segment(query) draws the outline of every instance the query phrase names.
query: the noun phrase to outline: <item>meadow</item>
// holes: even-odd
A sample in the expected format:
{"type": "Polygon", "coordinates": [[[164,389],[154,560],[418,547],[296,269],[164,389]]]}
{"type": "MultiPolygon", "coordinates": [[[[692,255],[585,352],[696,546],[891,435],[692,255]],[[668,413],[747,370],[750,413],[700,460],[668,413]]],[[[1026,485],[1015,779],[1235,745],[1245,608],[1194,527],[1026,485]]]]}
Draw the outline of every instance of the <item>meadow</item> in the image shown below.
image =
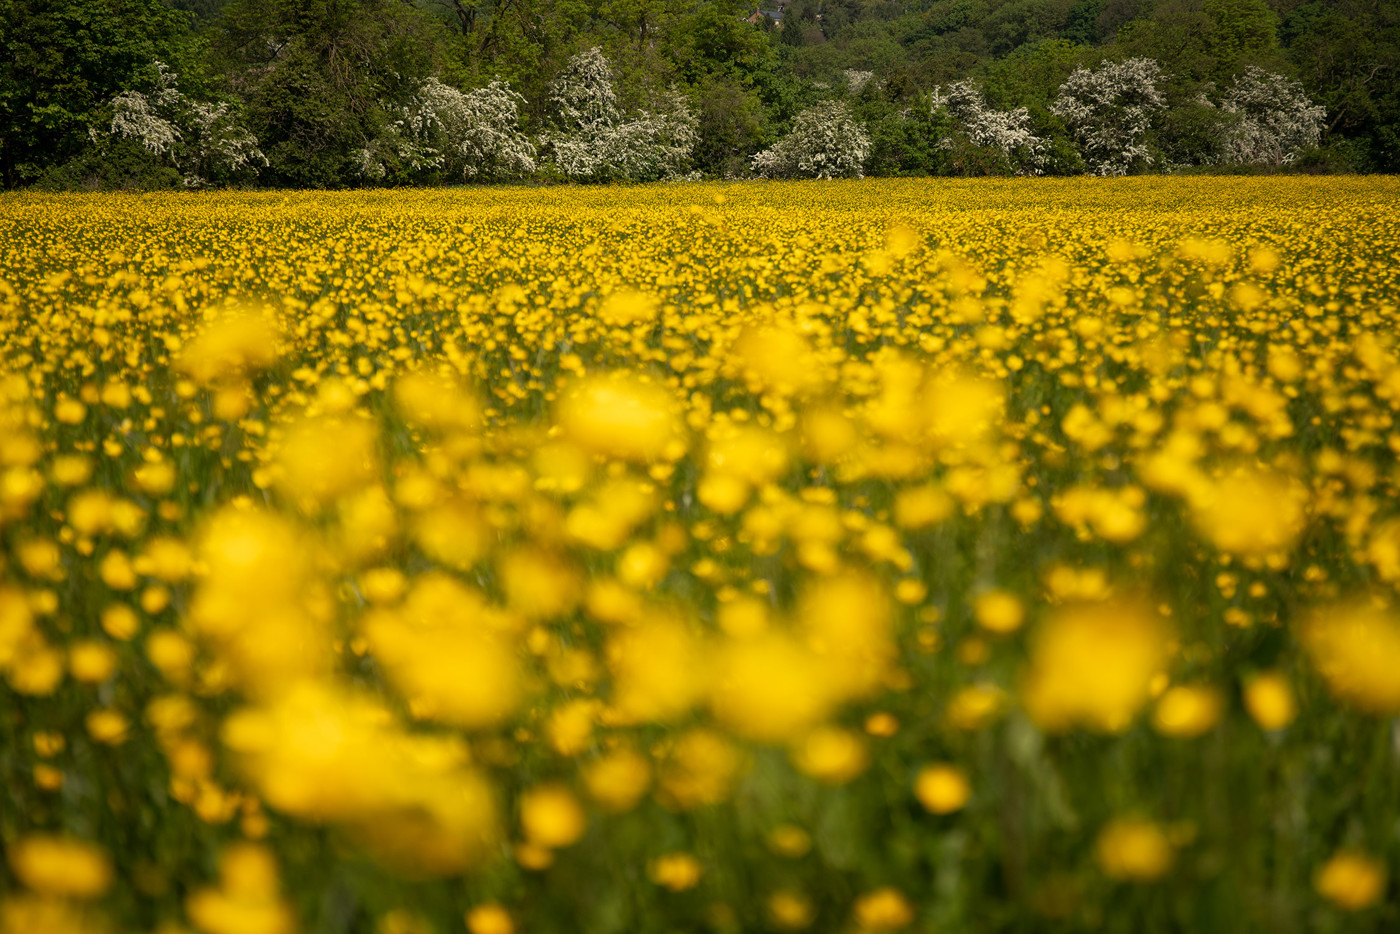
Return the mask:
{"type": "Polygon", "coordinates": [[[1400,503],[1400,216],[1397,178],[1162,178],[829,182],[393,191],[0,196],[0,932],[500,934],[547,932],[1385,931],[1400,928],[1400,503]]]}

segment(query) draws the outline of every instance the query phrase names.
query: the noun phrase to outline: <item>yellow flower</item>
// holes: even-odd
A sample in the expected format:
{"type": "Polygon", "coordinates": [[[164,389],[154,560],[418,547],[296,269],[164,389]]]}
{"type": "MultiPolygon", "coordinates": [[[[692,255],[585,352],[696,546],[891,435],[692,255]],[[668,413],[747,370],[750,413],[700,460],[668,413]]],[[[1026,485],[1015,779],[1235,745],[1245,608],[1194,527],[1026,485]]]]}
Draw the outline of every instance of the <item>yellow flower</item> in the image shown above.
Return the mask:
{"type": "Polygon", "coordinates": [[[357,419],[328,416],[298,421],[287,429],[278,451],[277,488],[294,503],[305,509],[314,510],[372,483],[378,472],[378,434],[372,423],[357,419]]]}
{"type": "Polygon", "coordinates": [[[401,413],[411,423],[435,431],[473,431],[479,427],[482,416],[480,403],[474,396],[450,379],[423,372],[413,372],[399,377],[394,386],[394,399],[401,413]]]}
{"type": "Polygon", "coordinates": [[[436,929],[433,924],[422,915],[406,909],[393,909],[380,916],[375,928],[375,934],[435,934],[436,929]]]}
{"type": "Polygon", "coordinates": [[[1386,886],[1386,871],[1384,863],[1360,851],[1342,850],[1333,855],[1318,871],[1314,883],[1316,890],[1324,897],[1345,911],[1358,911],[1372,906],[1383,896],[1386,886]]]}
{"type": "Polygon", "coordinates": [[[187,610],[187,624],[214,648],[232,677],[246,690],[260,693],[282,691],[302,677],[319,674],[331,664],[328,624],[331,606],[315,575],[315,551],[301,529],[291,521],[269,511],[224,508],[204,524],[197,551],[205,572],[187,610]]]}
{"type": "Polygon", "coordinates": [[[56,403],[54,411],[55,419],[60,422],[67,425],[78,425],[84,421],[87,413],[87,408],[81,401],[67,397],[63,397],[56,403]]]}
{"type": "Polygon", "coordinates": [[[978,595],[974,602],[974,615],[977,622],[981,627],[995,633],[1010,633],[1021,627],[1025,613],[1024,605],[1017,597],[1003,590],[991,590],[978,595]]]}
{"type": "Polygon", "coordinates": [[[865,696],[875,690],[889,671],[895,654],[893,638],[891,601],[882,586],[864,575],[851,573],[816,581],[805,587],[798,601],[797,618],[808,646],[823,663],[825,683],[836,697],[853,699],[865,696]]]}
{"type": "Polygon", "coordinates": [[[1007,692],[999,686],[989,683],[977,683],[961,688],[949,701],[946,712],[947,723],[955,729],[966,731],[978,731],[990,725],[1003,715],[1010,703],[1007,692]]]}
{"type": "Polygon", "coordinates": [[[469,934],[514,934],[515,927],[509,912],[502,906],[496,903],[485,903],[474,907],[466,913],[465,921],[469,934]]]}
{"type": "Polygon", "coordinates": [[[1065,608],[1046,622],[1035,635],[1030,664],[1022,681],[1022,698],[1031,717],[1046,730],[1064,730],[1078,725],[1107,732],[1124,729],[1149,698],[1149,683],[1167,661],[1168,626],[1149,610],[1132,603],[1117,602],[1065,608]]]}
{"type": "Polygon", "coordinates": [[[188,576],[192,568],[193,559],[186,545],[181,540],[165,537],[155,537],[147,541],[143,551],[133,564],[134,570],[138,573],[155,577],[168,583],[178,583],[188,576]]]}
{"type": "Polygon", "coordinates": [[[57,485],[65,487],[78,487],[88,483],[93,470],[93,461],[82,455],[62,455],[54,458],[50,471],[54,481],[57,485]]]}
{"type": "Polygon", "coordinates": [[[754,390],[766,390],[785,397],[815,391],[822,384],[822,370],[810,342],[803,335],[783,321],[771,319],[764,326],[746,328],[734,344],[732,358],[744,379],[754,390]]]}
{"type": "Polygon", "coordinates": [[[109,745],[119,745],[126,740],[130,724],[128,719],[118,711],[107,709],[91,712],[85,720],[89,734],[98,742],[109,745]]]}
{"type": "Polygon", "coordinates": [[[5,676],[11,687],[19,693],[37,697],[43,697],[52,694],[63,680],[66,666],[64,653],[52,646],[36,631],[29,631],[15,647],[5,671],[5,676]]]}
{"type": "Polygon", "coordinates": [[[885,887],[860,896],[855,900],[854,911],[855,921],[860,930],[868,932],[878,932],[900,930],[914,921],[914,909],[906,897],[897,888],[885,887]]]}
{"type": "Polygon", "coordinates": [[[714,682],[711,689],[711,704],[718,718],[738,735],[763,742],[776,743],[802,735],[826,716],[835,699],[827,689],[822,661],[790,635],[780,632],[768,632],[748,638],[733,639],[717,651],[714,663],[714,682]]]}
{"type": "Polygon", "coordinates": [[[304,820],[341,822],[380,860],[415,877],[456,874],[493,852],[497,835],[496,813],[492,793],[485,780],[466,764],[465,750],[460,743],[405,733],[388,709],[361,694],[303,681],[259,706],[242,708],[225,719],[221,738],[243,773],[269,806],[304,820]]]}
{"type": "Polygon", "coordinates": [[[929,436],[937,443],[959,446],[970,445],[990,435],[999,423],[1004,403],[1004,389],[995,381],[959,373],[937,375],[931,379],[923,394],[925,402],[929,436]]]}
{"type": "Polygon", "coordinates": [[[766,907],[770,918],[777,927],[786,930],[801,930],[811,925],[817,915],[810,899],[799,891],[792,889],[780,889],[769,896],[766,907]]]}
{"type": "Polygon", "coordinates": [[[48,538],[34,538],[20,543],[17,552],[20,564],[29,576],[35,578],[50,577],[59,566],[62,556],[57,543],[48,538]]]}
{"type": "Polygon", "coordinates": [[[567,789],[559,785],[540,785],[527,790],[521,796],[521,821],[527,840],[535,845],[553,849],[570,846],[582,837],[587,827],[587,818],[576,797],[567,789]]]}
{"type": "Polygon", "coordinates": [[[808,734],[794,749],[792,755],[793,762],[800,771],[825,784],[836,785],[848,783],[864,771],[869,763],[869,752],[863,739],[852,731],[831,727],[821,727],[808,734]]]}
{"type": "Polygon", "coordinates": [[[954,765],[943,763],[932,763],[921,768],[915,779],[915,795],[924,808],[935,814],[950,814],[962,809],[971,797],[971,786],[965,771],[954,765]]]}
{"type": "Polygon", "coordinates": [[[12,868],[25,886],[39,894],[91,900],[104,894],[112,884],[113,874],[111,862],[103,850],[94,844],[80,839],[45,835],[32,835],[23,838],[9,848],[8,858],[12,868]]]}
{"type": "Polygon", "coordinates": [[[614,706],[623,717],[635,722],[672,720],[678,718],[702,698],[706,685],[707,670],[704,644],[683,620],[660,617],[645,621],[635,628],[620,632],[609,641],[607,656],[614,680],[614,706]]]}
{"type": "Polygon", "coordinates": [[[684,891],[695,887],[699,882],[703,874],[703,868],[700,862],[691,854],[683,852],[666,853],[648,863],[648,877],[656,884],[674,892],[684,891]]]}
{"type": "Polygon", "coordinates": [[[506,635],[487,624],[485,602],[463,584],[439,572],[418,577],[403,607],[395,610],[380,610],[367,615],[361,630],[376,659],[382,664],[388,679],[415,707],[416,714],[469,728],[490,726],[508,717],[520,702],[522,689],[518,662],[506,635]]]}
{"type": "Polygon", "coordinates": [[[0,584],[0,665],[8,664],[22,644],[31,633],[33,624],[33,613],[22,589],[0,584]]]}
{"type": "Polygon", "coordinates": [[[1213,482],[1194,487],[1189,499],[1193,521],[1204,536],[1222,551],[1247,557],[1260,557],[1288,551],[1301,533],[1306,519],[1303,494],[1296,484],[1275,473],[1251,469],[1241,469],[1213,482]]]}
{"type": "Polygon", "coordinates": [[[606,754],[584,767],[582,777],[589,796],[608,812],[619,813],[631,810],[651,785],[651,766],[649,760],[634,750],[623,748],[606,754]]]}
{"type": "Polygon", "coordinates": [[[749,500],[752,490],[750,484],[740,476],[726,473],[708,473],[697,486],[697,497],[701,503],[714,512],[723,515],[731,515],[739,511],[749,500]]]}
{"type": "Polygon", "coordinates": [[[1244,700],[1247,711],[1261,728],[1272,731],[1287,727],[1296,716],[1296,702],[1292,688],[1286,677],[1281,672],[1262,672],[1247,679],[1244,688],[1244,700]]]}
{"type": "Polygon", "coordinates": [[[568,435],[581,445],[598,453],[622,459],[647,462],[682,454],[685,449],[674,401],[664,389],[623,372],[616,372],[581,381],[562,395],[558,410],[559,423],[568,435]]]}
{"type": "Polygon", "coordinates": [[[295,917],[290,907],[280,895],[276,863],[271,853],[259,844],[241,843],[226,848],[220,860],[220,886],[201,888],[189,896],[185,905],[191,921],[205,934],[290,934],[295,928],[295,917]]]}
{"type": "Polygon", "coordinates": [[[407,579],[399,569],[390,567],[366,569],[360,576],[359,584],[367,599],[374,604],[388,604],[396,602],[403,594],[407,588],[407,579]]]}
{"type": "Polygon", "coordinates": [[[598,309],[598,317],[608,324],[625,326],[654,319],[658,312],[658,301],[654,296],[634,290],[621,290],[612,293],[602,302],[598,309]]]}
{"type": "Polygon", "coordinates": [[[136,486],[144,492],[157,496],[167,495],[173,490],[177,479],[176,469],[169,461],[158,459],[147,461],[133,471],[133,479],[136,486]]]}
{"type": "Polygon", "coordinates": [[[1321,675],[1332,693],[1345,702],[1363,710],[1379,714],[1393,714],[1400,711],[1400,678],[1395,677],[1400,668],[1400,620],[1394,612],[1364,602],[1323,608],[1315,611],[1299,630],[1299,636],[1311,662],[1321,675]]]}
{"type": "Polygon", "coordinates": [[[669,807],[681,810],[717,803],[727,797],[733,784],[739,776],[744,763],[735,747],[722,736],[712,731],[696,728],[682,734],[671,742],[660,768],[660,800],[669,807]]]}
{"type": "Polygon", "coordinates": [[[773,829],[768,836],[768,846],[775,853],[790,859],[798,859],[804,856],[811,850],[812,842],[811,836],[804,829],[792,824],[781,824],[773,829]]]}
{"type": "Polygon", "coordinates": [[[117,666],[117,657],[112,648],[106,644],[92,640],[84,640],[72,644],[69,649],[69,662],[70,672],[76,680],[92,683],[101,683],[111,677],[117,666]]]}
{"type": "Polygon", "coordinates": [[[276,358],[276,330],[267,315],[235,306],[229,308],[224,316],[210,322],[197,337],[183,348],[177,364],[178,368],[200,383],[208,384],[219,380],[240,379],[271,364],[276,358]]]}
{"type": "Polygon", "coordinates": [[[591,698],[578,698],[564,703],[552,710],[546,723],[545,730],[551,746],[559,754],[565,756],[576,755],[586,749],[592,737],[594,724],[600,702],[591,698]]]}
{"type": "Polygon", "coordinates": [[[1152,822],[1136,818],[1122,818],[1109,823],[1099,834],[1095,847],[1095,858],[1103,872],[1112,878],[1134,882],[1145,882],[1158,879],[1169,870],[1174,860],[1174,850],[1167,836],[1159,826],[1152,822]]]}
{"type": "Polygon", "coordinates": [[[1159,698],[1152,719],[1154,728],[1163,735],[1186,738],[1202,735],[1216,725],[1223,713],[1224,707],[1224,698],[1217,689],[1204,685],[1178,685],[1170,688],[1159,698]]]}
{"type": "Polygon", "coordinates": [[[503,556],[499,563],[501,580],[509,606],[531,619],[546,619],[565,615],[577,605],[581,589],[578,573],[570,562],[540,549],[516,549],[503,556]]]}
{"type": "Polygon", "coordinates": [[[95,916],[88,907],[49,897],[19,895],[9,897],[0,908],[0,934],[31,934],[35,932],[59,932],[63,934],[107,934],[109,927],[99,916],[95,916]]]}
{"type": "Polygon", "coordinates": [[[99,573],[104,583],[113,590],[122,591],[129,591],[136,586],[137,578],[131,562],[125,553],[119,550],[111,550],[102,560],[99,566],[99,573]]]}
{"type": "Polygon", "coordinates": [[[939,486],[930,484],[901,490],[896,497],[894,507],[895,522],[901,527],[907,529],[920,529],[939,523],[951,516],[955,508],[954,500],[939,486]]]}
{"type": "MultiPolygon", "coordinates": [[[[164,629],[152,632],[146,639],[145,648],[147,657],[167,679],[177,682],[183,681],[187,676],[195,655],[195,648],[184,636],[172,630],[164,629]]],[[[124,619],[120,625],[125,626],[124,619]]],[[[119,618],[125,614],[118,614],[119,618]]]]}
{"type": "Polygon", "coordinates": [[[785,440],[774,432],[752,425],[737,425],[725,422],[712,429],[706,460],[707,471],[712,475],[739,478],[751,486],[759,487],[781,475],[788,466],[788,455],[785,440]]]}

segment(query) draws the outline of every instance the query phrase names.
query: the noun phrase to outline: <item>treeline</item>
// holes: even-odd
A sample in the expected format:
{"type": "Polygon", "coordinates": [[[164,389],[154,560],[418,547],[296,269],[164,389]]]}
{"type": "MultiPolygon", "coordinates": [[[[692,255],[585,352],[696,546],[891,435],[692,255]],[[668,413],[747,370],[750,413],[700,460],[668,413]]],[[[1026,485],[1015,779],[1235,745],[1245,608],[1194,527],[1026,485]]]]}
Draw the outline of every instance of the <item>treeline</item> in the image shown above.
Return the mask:
{"type": "Polygon", "coordinates": [[[514,0],[0,0],[0,178],[6,188],[197,187],[207,185],[330,187],[519,179],[598,181],[691,177],[1121,173],[1287,165],[1310,171],[1400,171],[1400,4],[1386,0],[514,0]]]}

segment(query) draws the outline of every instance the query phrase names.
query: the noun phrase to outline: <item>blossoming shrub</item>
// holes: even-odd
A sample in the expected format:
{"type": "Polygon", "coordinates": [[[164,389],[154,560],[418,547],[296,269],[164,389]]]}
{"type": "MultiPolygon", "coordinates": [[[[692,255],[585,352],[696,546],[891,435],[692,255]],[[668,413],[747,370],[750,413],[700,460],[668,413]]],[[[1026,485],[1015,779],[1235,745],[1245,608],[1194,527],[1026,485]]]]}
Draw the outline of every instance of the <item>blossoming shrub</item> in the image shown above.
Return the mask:
{"type": "Polygon", "coordinates": [[[547,163],[566,178],[578,181],[653,181],[683,175],[698,139],[698,121],[683,98],[674,93],[666,95],[659,110],[625,115],[616,100],[612,67],[597,47],[575,55],[550,86],[549,103],[555,123],[540,139],[547,163]]]}
{"type": "MultiPolygon", "coordinates": [[[[1026,106],[1009,111],[996,111],[989,107],[980,88],[970,80],[964,80],[934,91],[930,103],[933,112],[945,111],[956,123],[959,130],[973,146],[992,151],[999,169],[1009,174],[1026,175],[1040,175],[1045,161],[1047,142],[1030,131],[1030,115],[1026,106]]],[[[956,139],[950,138],[944,141],[948,149],[957,146],[956,139]]]]}
{"type": "Polygon", "coordinates": [[[1293,162],[1302,151],[1317,144],[1325,124],[1325,108],[1311,103],[1299,82],[1250,65],[1242,74],[1238,75],[1222,99],[1220,110],[1234,118],[1227,124],[1224,133],[1224,152],[1226,160],[1237,163],[1282,165],[1293,162]]]}
{"type": "Polygon", "coordinates": [[[164,63],[155,61],[156,78],[150,92],[124,91],[110,101],[112,119],[104,134],[94,133],[94,139],[100,146],[108,137],[133,141],[155,158],[180,171],[184,187],[197,188],[214,181],[227,182],[255,176],[259,166],[268,166],[267,158],[258,147],[258,140],[240,123],[229,102],[197,102],[185,96],[178,88],[178,75],[164,63]]]}
{"type": "Polygon", "coordinates": [[[1153,114],[1166,106],[1166,100],[1157,86],[1162,77],[1159,64],[1151,58],[1134,58],[1119,62],[1104,61],[1097,69],[1077,68],[1060,88],[1049,110],[1065,121],[1085,162],[1095,175],[1123,175],[1136,164],[1150,164],[1154,159],[1145,142],[1153,114]]]}
{"type": "Polygon", "coordinates": [[[767,178],[862,178],[864,164],[870,153],[870,139],[864,127],[855,120],[848,104],[841,100],[819,103],[795,116],[792,131],[774,146],[755,155],[750,166],[756,176],[767,178]]]}
{"type": "Polygon", "coordinates": [[[498,78],[483,87],[464,93],[434,78],[428,78],[418,88],[376,140],[356,153],[359,171],[366,179],[377,180],[402,173],[410,177],[436,168],[447,178],[493,180],[516,178],[535,172],[536,149],[520,129],[519,107],[525,98],[510,89],[509,83],[498,78]]]}

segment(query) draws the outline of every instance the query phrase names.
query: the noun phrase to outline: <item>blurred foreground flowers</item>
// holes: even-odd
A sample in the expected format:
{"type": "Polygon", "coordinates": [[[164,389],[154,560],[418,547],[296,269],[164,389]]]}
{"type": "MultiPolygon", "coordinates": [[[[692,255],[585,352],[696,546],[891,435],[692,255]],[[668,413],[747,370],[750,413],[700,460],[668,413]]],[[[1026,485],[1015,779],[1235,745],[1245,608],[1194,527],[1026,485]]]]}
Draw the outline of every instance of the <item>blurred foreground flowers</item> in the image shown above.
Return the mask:
{"type": "Polygon", "coordinates": [[[1188,916],[1195,929],[1394,929],[1400,690],[1400,534],[1395,182],[1375,179],[1127,179],[1120,182],[720,186],[593,190],[238,195],[185,198],[7,198],[0,212],[0,675],[3,679],[0,930],[234,934],[710,930],[1168,930],[1188,916]]]}

